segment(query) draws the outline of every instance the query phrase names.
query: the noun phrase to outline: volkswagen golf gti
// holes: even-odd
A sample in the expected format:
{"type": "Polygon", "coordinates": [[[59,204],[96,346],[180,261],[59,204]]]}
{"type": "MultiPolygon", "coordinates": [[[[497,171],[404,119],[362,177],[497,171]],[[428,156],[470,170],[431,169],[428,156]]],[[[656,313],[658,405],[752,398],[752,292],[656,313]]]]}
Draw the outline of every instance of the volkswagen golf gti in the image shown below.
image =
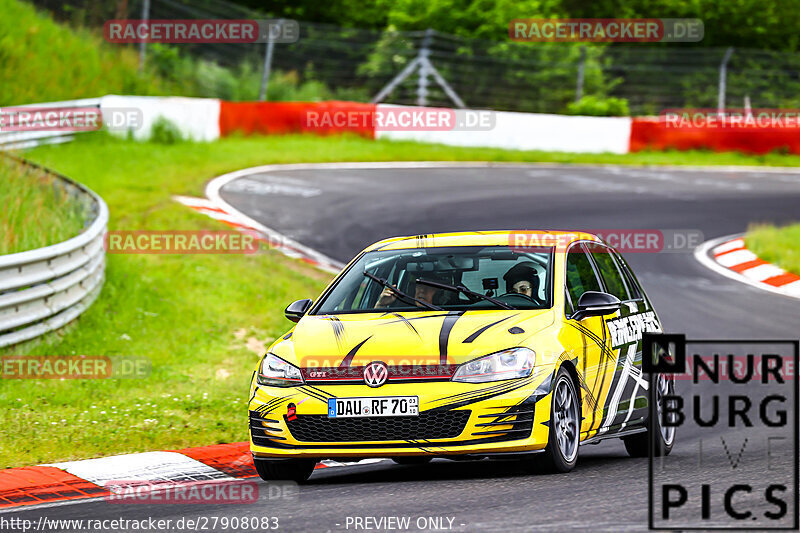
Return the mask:
{"type": "Polygon", "coordinates": [[[648,455],[652,441],[655,454],[669,454],[675,439],[674,427],[660,422],[667,396],[673,393],[675,383],[665,375],[656,376],[653,394],[657,416],[649,417],[649,377],[642,372],[642,333],[662,331],[660,320],[625,259],[594,235],[578,232],[494,231],[440,234],[390,238],[371,245],[353,259],[316,300],[299,300],[286,307],[285,316],[297,325],[270,346],[253,374],[249,399],[251,450],[258,473],[264,480],[287,479],[305,482],[320,459],[389,457],[399,464],[423,463],[437,457],[456,459],[489,457],[516,460],[524,471],[569,472],[576,464],[579,446],[608,438],[622,438],[631,456],[648,455]]]}

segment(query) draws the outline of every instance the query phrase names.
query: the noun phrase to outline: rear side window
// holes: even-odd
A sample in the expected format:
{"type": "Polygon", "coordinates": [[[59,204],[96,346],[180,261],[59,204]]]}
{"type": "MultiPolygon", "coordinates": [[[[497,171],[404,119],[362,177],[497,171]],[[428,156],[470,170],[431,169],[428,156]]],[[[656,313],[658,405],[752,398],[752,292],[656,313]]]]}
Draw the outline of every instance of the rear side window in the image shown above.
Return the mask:
{"type": "Polygon", "coordinates": [[[628,286],[632,299],[643,299],[643,292],[639,283],[626,261],[622,257],[620,254],[616,253],[614,255],[622,271],[628,286]]]}
{"type": "Polygon", "coordinates": [[[588,246],[597,265],[604,282],[607,292],[615,296],[623,301],[631,299],[624,281],[622,274],[610,249],[604,246],[593,244],[588,245],[588,246]]]}
{"type": "Polygon", "coordinates": [[[602,291],[601,287],[588,256],[581,245],[574,245],[569,250],[567,255],[566,270],[566,277],[567,291],[573,304],[576,305],[581,295],[587,291],[602,291]]]}

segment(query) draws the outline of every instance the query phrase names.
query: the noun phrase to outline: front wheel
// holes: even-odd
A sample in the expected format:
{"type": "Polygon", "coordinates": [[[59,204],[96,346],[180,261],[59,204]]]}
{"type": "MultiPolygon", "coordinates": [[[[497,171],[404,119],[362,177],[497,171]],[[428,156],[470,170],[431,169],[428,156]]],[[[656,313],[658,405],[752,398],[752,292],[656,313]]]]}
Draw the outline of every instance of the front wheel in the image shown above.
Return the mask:
{"type": "Polygon", "coordinates": [[[552,393],[550,425],[547,447],[544,452],[525,462],[528,469],[537,472],[567,473],[575,467],[577,461],[580,431],[580,405],[573,381],[567,370],[562,367],[558,371],[552,393]]]}
{"type": "Polygon", "coordinates": [[[307,480],[313,472],[316,465],[316,460],[312,459],[282,459],[276,460],[254,459],[254,464],[257,472],[263,481],[272,481],[287,480],[301,483],[307,480]]]}
{"type": "MultiPolygon", "coordinates": [[[[666,406],[671,400],[667,398],[674,395],[674,380],[660,373],[656,381],[656,415],[655,420],[648,420],[648,431],[632,435],[623,439],[628,454],[632,457],[648,457],[649,451],[651,434],[654,434],[655,446],[653,452],[655,456],[667,456],[671,451],[675,441],[676,429],[675,425],[664,426],[662,422],[666,406]]],[[[668,410],[670,422],[674,423],[676,415],[668,410]]]]}

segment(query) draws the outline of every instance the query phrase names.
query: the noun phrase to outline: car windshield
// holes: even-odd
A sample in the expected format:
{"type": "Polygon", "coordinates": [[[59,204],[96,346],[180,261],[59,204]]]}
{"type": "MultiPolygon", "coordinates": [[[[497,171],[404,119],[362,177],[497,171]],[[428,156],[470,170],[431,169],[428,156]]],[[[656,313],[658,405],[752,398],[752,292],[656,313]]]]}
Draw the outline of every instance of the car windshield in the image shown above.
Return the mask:
{"type": "Polygon", "coordinates": [[[446,310],[497,309],[543,309],[551,307],[552,297],[551,269],[552,247],[526,248],[524,252],[513,250],[507,246],[427,248],[366,252],[342,275],[313,312],[313,314],[331,314],[406,311],[440,312],[446,310]]]}

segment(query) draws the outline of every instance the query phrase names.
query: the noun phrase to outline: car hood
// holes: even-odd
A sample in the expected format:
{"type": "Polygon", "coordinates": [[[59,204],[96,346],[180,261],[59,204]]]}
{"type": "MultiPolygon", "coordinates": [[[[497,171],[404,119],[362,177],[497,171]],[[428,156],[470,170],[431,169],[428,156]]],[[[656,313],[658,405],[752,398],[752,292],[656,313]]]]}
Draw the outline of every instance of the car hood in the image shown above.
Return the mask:
{"type": "Polygon", "coordinates": [[[403,312],[304,316],[287,339],[278,344],[291,344],[291,348],[275,350],[277,354],[286,357],[302,368],[350,366],[363,366],[374,360],[410,364],[460,364],[486,354],[521,345],[530,346],[531,337],[554,322],[554,313],[552,309],[540,310],[489,310],[458,312],[403,312]]]}

